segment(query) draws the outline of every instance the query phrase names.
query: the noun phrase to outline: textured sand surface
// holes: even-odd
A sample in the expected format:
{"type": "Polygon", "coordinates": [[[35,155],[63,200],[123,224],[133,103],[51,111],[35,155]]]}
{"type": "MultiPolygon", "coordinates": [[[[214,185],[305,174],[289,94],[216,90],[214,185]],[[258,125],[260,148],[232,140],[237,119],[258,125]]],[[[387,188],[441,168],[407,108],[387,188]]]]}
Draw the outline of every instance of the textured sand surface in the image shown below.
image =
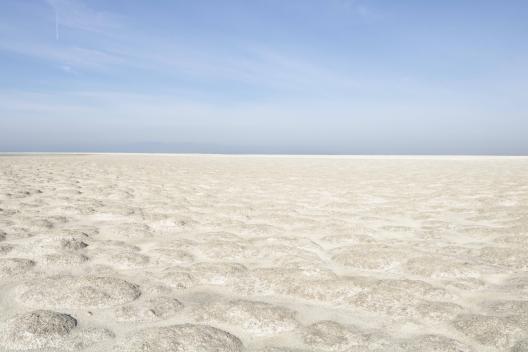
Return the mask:
{"type": "Polygon", "coordinates": [[[0,351],[67,351],[290,352],[423,351],[427,352],[528,351],[528,158],[421,158],[251,157],[152,155],[23,155],[0,157],[0,351]]]}

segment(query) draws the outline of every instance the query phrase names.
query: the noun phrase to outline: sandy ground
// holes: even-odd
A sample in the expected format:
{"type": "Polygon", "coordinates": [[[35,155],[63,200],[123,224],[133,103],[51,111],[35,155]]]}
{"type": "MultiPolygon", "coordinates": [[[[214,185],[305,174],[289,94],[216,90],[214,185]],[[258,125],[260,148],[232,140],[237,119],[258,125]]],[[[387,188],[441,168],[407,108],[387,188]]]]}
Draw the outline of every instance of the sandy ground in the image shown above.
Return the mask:
{"type": "Polygon", "coordinates": [[[152,155],[29,155],[0,157],[0,350],[91,351],[265,352],[338,351],[528,351],[528,158],[426,158],[252,157],[152,155]]]}

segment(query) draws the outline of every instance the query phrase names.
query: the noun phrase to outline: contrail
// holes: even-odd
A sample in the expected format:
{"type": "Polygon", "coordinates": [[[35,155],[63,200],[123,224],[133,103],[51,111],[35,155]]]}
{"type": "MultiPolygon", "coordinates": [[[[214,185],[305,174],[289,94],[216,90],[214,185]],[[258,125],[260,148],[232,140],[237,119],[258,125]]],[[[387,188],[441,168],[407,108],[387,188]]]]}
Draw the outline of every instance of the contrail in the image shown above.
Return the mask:
{"type": "Polygon", "coordinates": [[[57,9],[55,8],[54,7],[55,13],[55,28],[56,40],[58,41],[60,39],[59,30],[58,13],[57,9]]]}

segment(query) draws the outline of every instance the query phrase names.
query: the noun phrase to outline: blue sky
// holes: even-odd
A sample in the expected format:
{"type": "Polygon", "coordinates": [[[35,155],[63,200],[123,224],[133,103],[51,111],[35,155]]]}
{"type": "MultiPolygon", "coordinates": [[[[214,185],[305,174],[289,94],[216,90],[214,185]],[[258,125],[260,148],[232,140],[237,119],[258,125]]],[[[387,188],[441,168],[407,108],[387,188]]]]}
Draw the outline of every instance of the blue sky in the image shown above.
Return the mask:
{"type": "Polygon", "coordinates": [[[528,154],[528,1],[319,0],[191,0],[151,1],[113,0],[1,0],[0,5],[0,151],[167,151],[370,154],[528,154]]]}

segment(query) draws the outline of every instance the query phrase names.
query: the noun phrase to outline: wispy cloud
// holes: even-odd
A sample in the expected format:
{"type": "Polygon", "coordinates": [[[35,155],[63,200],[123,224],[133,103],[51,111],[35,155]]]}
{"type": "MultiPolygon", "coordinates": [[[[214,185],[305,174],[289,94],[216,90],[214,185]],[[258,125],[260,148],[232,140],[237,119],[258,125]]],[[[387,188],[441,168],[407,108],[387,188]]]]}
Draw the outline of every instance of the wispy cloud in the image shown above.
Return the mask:
{"type": "Polygon", "coordinates": [[[58,67],[67,67],[74,69],[104,70],[110,66],[121,64],[124,60],[116,54],[100,50],[87,48],[76,46],[61,46],[53,44],[4,40],[0,44],[0,50],[2,50],[43,60],[54,64],[58,67]]]}
{"type": "MultiPolygon", "coordinates": [[[[7,28],[0,43],[0,50],[32,57],[50,63],[62,71],[67,73],[83,71],[105,73],[114,70],[128,71],[130,75],[152,73],[174,79],[195,79],[212,84],[220,82],[250,86],[271,91],[312,92],[324,95],[332,90],[344,91],[358,87],[358,81],[343,73],[293,50],[286,51],[238,38],[223,38],[224,44],[223,50],[218,50],[198,41],[191,43],[179,41],[169,36],[156,36],[127,27],[124,21],[120,21],[118,15],[91,9],[79,0],[47,0],[59,17],[59,26],[83,31],[60,41],[47,39],[23,28],[11,27],[7,28]]],[[[55,20],[54,14],[50,12],[48,18],[55,20]]]]}
{"type": "Polygon", "coordinates": [[[121,27],[121,20],[120,16],[109,12],[99,11],[89,7],[83,2],[80,0],[46,0],[48,4],[52,7],[56,15],[56,23],[59,28],[63,27],[99,33],[103,33],[109,30],[114,30],[121,27]]]}
{"type": "Polygon", "coordinates": [[[328,88],[345,90],[358,88],[359,81],[352,78],[348,75],[296,53],[280,51],[271,47],[249,42],[231,42],[232,50],[228,53],[219,54],[204,47],[175,47],[170,43],[157,42],[147,49],[130,47],[119,53],[128,58],[128,64],[151,71],[163,73],[168,76],[188,76],[208,80],[230,82],[271,89],[294,91],[324,90],[328,88]]]}

